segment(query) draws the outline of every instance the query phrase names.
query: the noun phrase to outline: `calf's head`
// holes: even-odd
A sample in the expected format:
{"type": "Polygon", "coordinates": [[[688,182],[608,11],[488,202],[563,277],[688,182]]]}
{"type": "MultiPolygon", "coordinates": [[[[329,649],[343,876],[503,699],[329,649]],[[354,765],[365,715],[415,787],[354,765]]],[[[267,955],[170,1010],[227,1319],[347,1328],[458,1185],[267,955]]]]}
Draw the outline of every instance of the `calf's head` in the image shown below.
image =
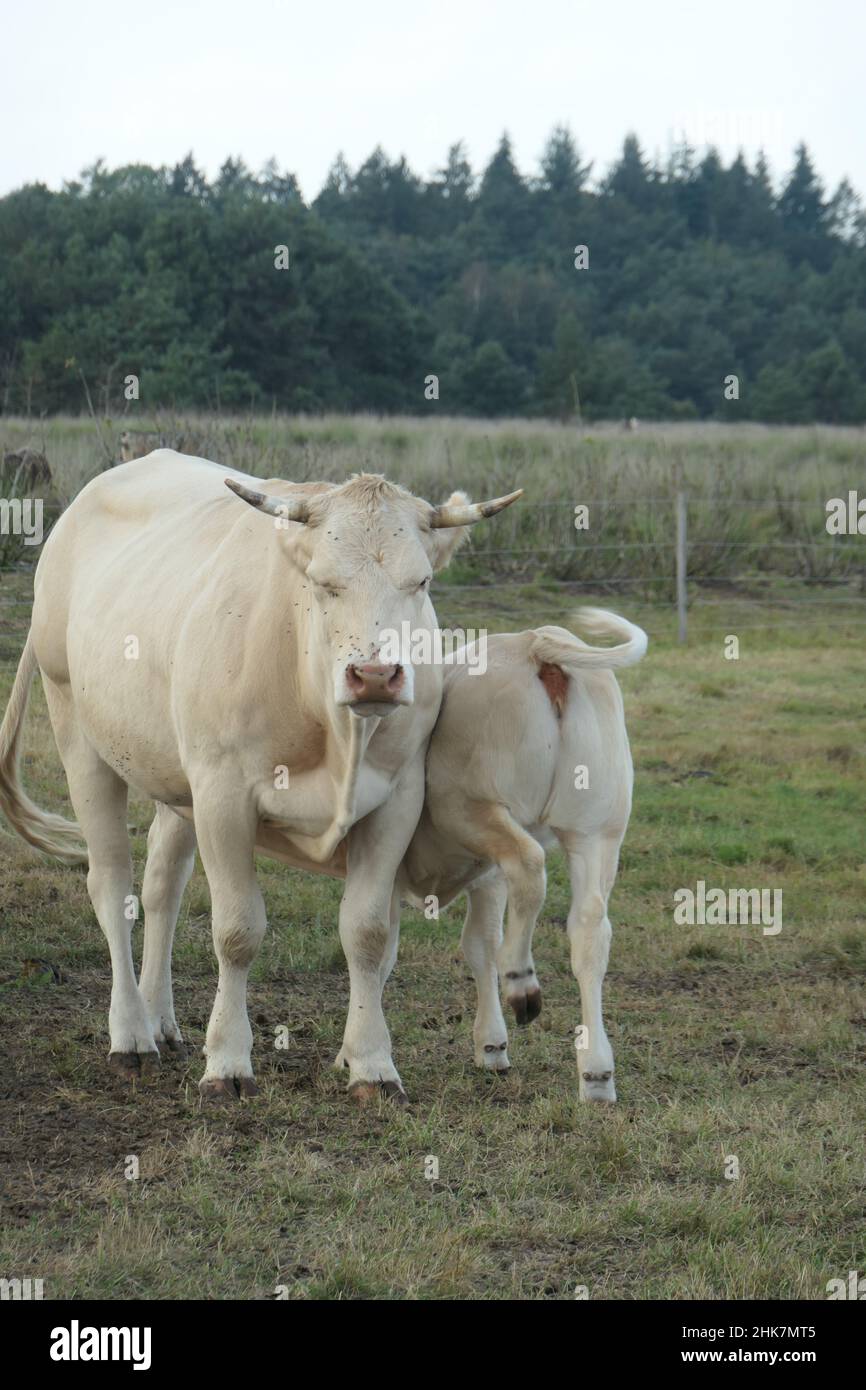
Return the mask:
{"type": "Polygon", "coordinates": [[[377,475],[359,475],[340,485],[316,491],[301,488],[285,497],[254,491],[233,479],[226,479],[227,487],[256,509],[273,517],[283,547],[301,574],[301,604],[310,636],[309,653],[327,668],[334,702],[360,716],[382,716],[414,702],[414,673],[409,652],[413,633],[432,631],[437,623],[428,594],[432,574],[445,566],[471,525],[498,512],[522,495],[520,491],[486,502],[472,504],[461,494],[454,494],[444,506],[433,506],[377,475]]]}

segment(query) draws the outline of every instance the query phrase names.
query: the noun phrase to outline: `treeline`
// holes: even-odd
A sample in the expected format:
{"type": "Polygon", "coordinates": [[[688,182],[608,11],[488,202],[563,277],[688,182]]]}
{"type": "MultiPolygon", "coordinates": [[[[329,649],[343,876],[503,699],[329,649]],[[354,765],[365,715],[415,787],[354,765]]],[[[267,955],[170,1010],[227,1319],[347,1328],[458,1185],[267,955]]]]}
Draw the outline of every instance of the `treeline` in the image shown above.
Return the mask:
{"type": "Polygon", "coordinates": [[[173,168],[95,166],[57,193],[35,184],[0,198],[0,411],[19,414],[92,409],[110,415],[167,407],[358,411],[573,417],[713,418],[797,422],[866,421],[866,220],[847,182],[829,197],[802,145],[789,177],[776,189],[762,157],[752,167],[741,155],[726,167],[713,149],[699,159],[684,145],[662,167],[649,162],[632,135],[606,176],[594,181],[569,131],[555,129],[532,178],[517,169],[507,136],[479,176],[458,144],[427,180],[378,149],[354,172],[338,157],[318,197],[306,207],[294,178],[271,162],[258,175],[231,159],[210,183],[189,158],[173,168]]]}

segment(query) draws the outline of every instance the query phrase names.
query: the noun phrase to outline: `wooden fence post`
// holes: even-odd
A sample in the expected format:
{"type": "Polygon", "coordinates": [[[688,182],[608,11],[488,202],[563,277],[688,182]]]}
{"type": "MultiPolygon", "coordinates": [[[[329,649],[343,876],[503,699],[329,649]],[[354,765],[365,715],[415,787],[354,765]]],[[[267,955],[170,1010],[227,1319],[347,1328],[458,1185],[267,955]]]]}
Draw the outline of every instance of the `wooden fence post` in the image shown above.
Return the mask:
{"type": "Polygon", "coordinates": [[[678,462],[675,469],[676,501],[676,597],[678,617],[678,640],[683,645],[687,640],[687,497],[683,487],[682,468],[678,462]]]}

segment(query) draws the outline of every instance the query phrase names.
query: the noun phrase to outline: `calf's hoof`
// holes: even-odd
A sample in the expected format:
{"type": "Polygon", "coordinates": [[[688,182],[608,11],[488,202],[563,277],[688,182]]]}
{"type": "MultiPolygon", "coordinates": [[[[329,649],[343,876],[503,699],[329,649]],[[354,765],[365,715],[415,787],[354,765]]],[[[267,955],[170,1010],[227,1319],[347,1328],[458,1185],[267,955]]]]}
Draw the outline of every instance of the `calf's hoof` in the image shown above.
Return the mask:
{"type": "Polygon", "coordinates": [[[142,1080],[153,1076],[158,1070],[160,1063],[159,1052],[154,1049],[152,1052],[110,1052],[108,1060],[109,1068],[119,1076],[131,1080],[142,1080]]]}
{"type": "Polygon", "coordinates": [[[526,1026],[540,1015],[542,1007],[542,996],[540,988],[535,987],[523,993],[509,997],[508,1002],[514,1013],[516,1022],[520,1026],[526,1026]]]}
{"type": "Polygon", "coordinates": [[[176,1038],[166,1038],[158,1042],[159,1053],[163,1056],[182,1062],[186,1062],[189,1058],[190,1049],[182,1039],[176,1038]]]}
{"type": "Polygon", "coordinates": [[[203,1078],[199,1084],[199,1092],[202,1100],[215,1102],[234,1101],[258,1095],[258,1088],[253,1077],[219,1077],[203,1078]]]}
{"type": "Polygon", "coordinates": [[[613,1071],[609,1070],[594,1072],[588,1071],[580,1071],[579,1086],[580,1100],[603,1104],[614,1104],[617,1098],[613,1078],[613,1071]]]}
{"type": "Polygon", "coordinates": [[[348,1094],[355,1103],[364,1108],[384,1097],[399,1107],[406,1107],[409,1103],[407,1095],[397,1081],[356,1081],[349,1086],[348,1094]]]}

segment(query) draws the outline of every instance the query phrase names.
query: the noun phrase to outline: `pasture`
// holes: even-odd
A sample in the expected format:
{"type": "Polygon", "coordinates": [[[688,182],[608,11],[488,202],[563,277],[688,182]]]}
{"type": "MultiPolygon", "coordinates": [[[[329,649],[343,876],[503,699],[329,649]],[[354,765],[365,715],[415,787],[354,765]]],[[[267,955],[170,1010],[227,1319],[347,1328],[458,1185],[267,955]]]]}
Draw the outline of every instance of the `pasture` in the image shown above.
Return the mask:
{"type": "MultiPolygon", "coordinates": [[[[577,503],[585,492],[623,500],[632,534],[660,548],[598,552],[583,573],[576,549],[549,559],[532,551],[566,542],[542,507],[482,541],[500,556],[465,555],[433,587],[439,623],[501,631],[564,621],[584,599],[617,610],[649,631],[649,655],[621,678],[636,770],[634,809],[610,910],[614,930],[604,1015],[617,1059],[617,1107],[578,1105],[573,1031],[581,1016],[563,929],[569,902],[565,868],[554,855],[534,952],[545,1000],[540,1020],[511,1034],[509,1076],[483,1075],[472,1066],[473,985],[458,950],[462,905],[433,922],[406,910],[398,964],[385,993],[386,1014],[411,1109],[354,1109],[331,1063],[341,1042],[348,988],[335,919],[342,885],[260,861],[270,929],[251,973],[250,1004],[260,1096],[230,1109],[201,1106],[202,1041],[216,981],[206,882],[198,866],[183,903],[174,958],[177,1016],[191,1049],[188,1064],[166,1058],[156,1078],[133,1088],[107,1071],[109,960],[80,873],[42,859],[0,827],[0,993],[4,1046],[1,1136],[3,1191],[0,1274],[44,1278],[46,1298],[273,1298],[280,1287],[293,1299],[571,1299],[582,1285],[591,1299],[824,1298],[826,1281],[866,1267],[866,1105],[864,644],[863,538],[823,547],[823,502],[862,478],[862,438],[856,431],[658,428],[630,438],[599,428],[584,441],[564,427],[334,421],[227,425],[199,420],[217,446],[201,452],[265,476],[336,476],[371,467],[437,498],[461,483],[477,496],[523,485],[531,502],[577,503]],[[677,645],[668,553],[672,461],[681,463],[693,490],[716,501],[698,549],[688,646],[677,645]],[[674,925],[674,892],[701,879],[711,886],[783,889],[784,928],[674,925]],[[820,540],[822,572],[795,582],[820,540]],[[740,635],[739,660],[724,659],[724,635],[740,635]]],[[[67,810],[63,775],[38,686],[28,715],[24,785],[41,806],[67,810]]],[[[27,627],[31,577],[24,566],[0,579],[0,701],[4,706],[27,627]]],[[[97,464],[90,423],[50,422],[44,452],[66,462],[56,490],[64,501],[97,464]]],[[[133,800],[129,815],[139,885],[151,805],[133,800]]],[[[28,433],[6,425],[6,448],[28,433]]]]}

